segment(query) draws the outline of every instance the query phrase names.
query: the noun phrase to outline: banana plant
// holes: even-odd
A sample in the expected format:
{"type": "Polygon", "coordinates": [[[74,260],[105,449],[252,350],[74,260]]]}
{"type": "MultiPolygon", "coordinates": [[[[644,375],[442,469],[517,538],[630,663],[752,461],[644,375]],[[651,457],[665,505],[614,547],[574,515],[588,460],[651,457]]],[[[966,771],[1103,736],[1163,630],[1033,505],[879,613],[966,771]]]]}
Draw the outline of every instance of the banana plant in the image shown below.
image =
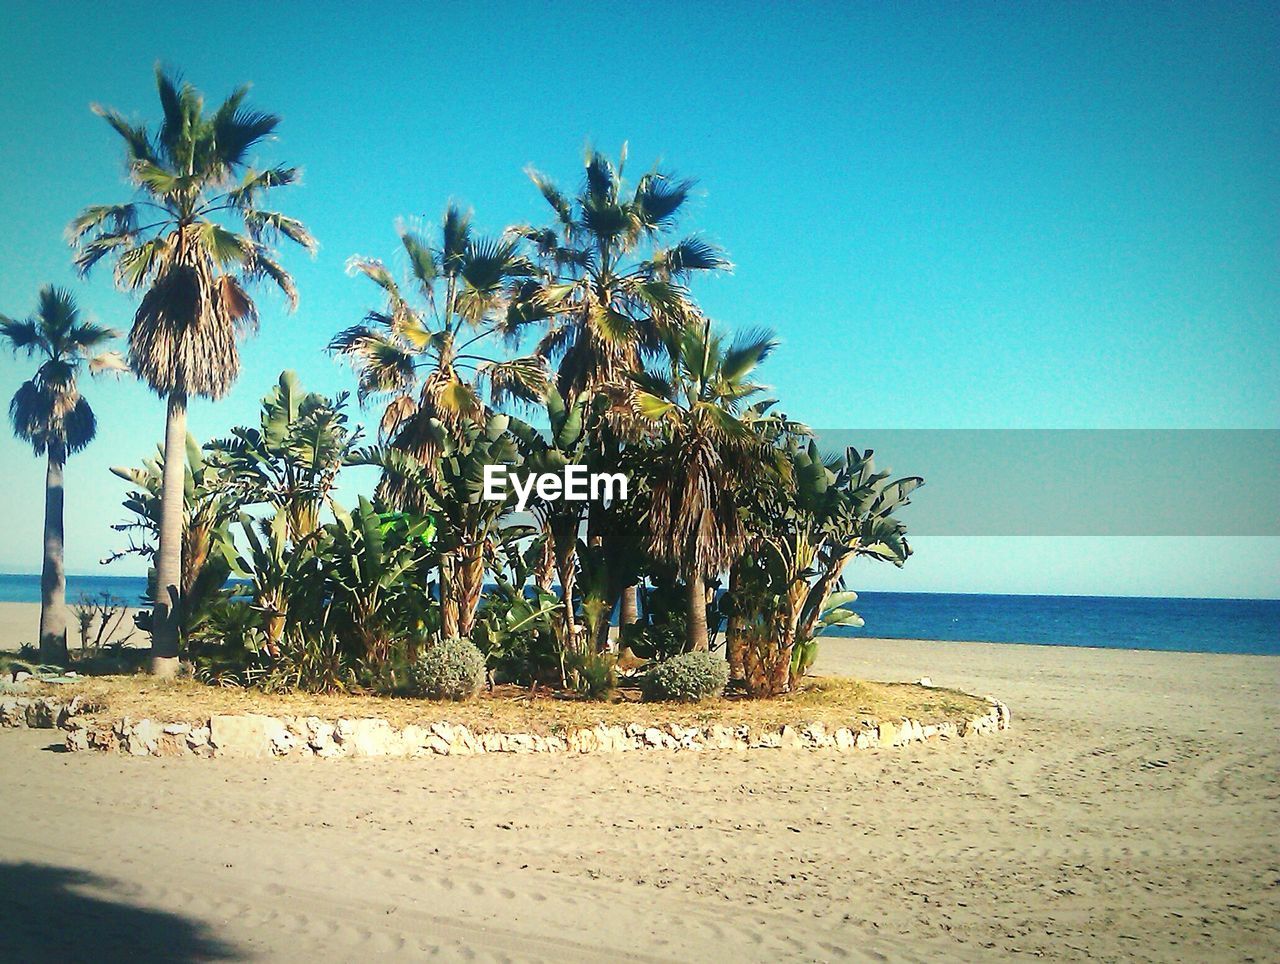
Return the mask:
{"type": "Polygon", "coordinates": [[[876,472],[872,452],[849,448],[840,456],[823,458],[812,438],[805,445],[790,437],[784,441],[790,471],[782,476],[790,481],[758,492],[748,547],[731,568],[728,600],[730,663],[753,695],[768,696],[788,691],[816,657],[816,640],[823,630],[836,625],[854,625],[854,615],[832,599],[852,600],[835,593],[847,562],[860,555],[901,566],[911,554],[904,524],[893,515],[924,481],[916,476],[889,481],[889,472],[876,472]],[[794,653],[798,645],[804,650],[798,658],[794,653]]]}
{"type": "Polygon", "coordinates": [[[285,370],[261,403],[260,427],[234,427],[229,437],[211,442],[207,448],[226,470],[227,483],[241,505],[268,504],[287,519],[289,539],[296,541],[315,531],[319,525],[321,508],[330,502],[339,471],[361,435],[347,427],[345,392],[332,399],[318,393],[305,393],[295,372],[285,370]]]}
{"type": "Polygon", "coordinates": [[[289,624],[306,623],[315,617],[323,593],[320,587],[320,559],[311,549],[312,538],[304,545],[293,544],[288,537],[288,523],[283,513],[278,513],[264,521],[242,515],[238,523],[248,552],[236,554],[232,546],[226,547],[225,558],[234,575],[246,581],[253,609],[258,613],[262,635],[262,647],[271,657],[279,657],[289,624]]]}
{"type": "Polygon", "coordinates": [[[485,466],[502,465],[509,470],[520,467],[523,461],[511,425],[523,426],[519,419],[493,412],[480,422],[465,420],[452,427],[434,419],[420,429],[430,434],[432,447],[441,453],[438,460],[427,466],[409,452],[388,444],[357,450],[348,464],[378,465],[383,471],[384,482],[392,482],[398,490],[412,490],[430,512],[437,526],[435,541],[441,595],[441,632],[446,636],[471,636],[488,562],[495,558],[495,547],[501,539],[502,520],[509,514],[513,495],[502,501],[483,499],[485,466]]]}
{"type": "Polygon", "coordinates": [[[793,689],[806,674],[816,660],[818,653],[818,640],[829,629],[836,627],[860,628],[865,625],[863,618],[846,607],[857,599],[857,594],[852,591],[833,592],[825,602],[811,636],[798,640],[793,649],[790,673],[790,684],[793,689]]]}
{"type": "Polygon", "coordinates": [[[323,528],[324,571],[334,623],[344,629],[358,644],[359,656],[372,666],[386,664],[397,636],[409,628],[408,623],[428,608],[425,596],[425,580],[410,577],[428,559],[428,551],[420,538],[430,523],[425,519],[415,520],[402,531],[384,532],[382,517],[371,502],[362,496],[356,508],[349,512],[334,504],[334,522],[323,528]]]}
{"type": "MultiPolygon", "coordinates": [[[[524,469],[531,474],[542,473],[562,474],[569,465],[589,465],[591,443],[587,429],[590,410],[603,408],[604,399],[598,396],[594,404],[586,394],[579,394],[568,401],[553,387],[546,392],[544,402],[549,428],[546,436],[524,422],[512,422],[511,429],[522,449],[524,469]]],[[[544,537],[550,565],[560,586],[561,614],[557,629],[561,651],[577,646],[579,630],[576,618],[576,592],[579,536],[589,503],[564,499],[546,500],[536,497],[528,507],[544,537]]]]}
{"type": "MultiPolygon", "coordinates": [[[[184,641],[202,614],[218,596],[230,573],[225,551],[233,544],[231,528],[240,510],[235,494],[228,489],[223,471],[191,435],[187,435],[185,448],[182,556],[180,590],[179,629],[184,641]]],[[[122,503],[134,518],[112,526],[113,530],[128,535],[128,547],[112,552],[103,562],[107,564],[128,555],[138,555],[154,563],[159,540],[164,453],[159,450],[154,458],[144,460],[142,467],[113,467],[110,472],[132,485],[122,503]]],[[[147,600],[155,600],[155,571],[152,565],[148,572],[147,600]]],[[[141,630],[150,631],[149,608],[134,617],[141,630]]]]}

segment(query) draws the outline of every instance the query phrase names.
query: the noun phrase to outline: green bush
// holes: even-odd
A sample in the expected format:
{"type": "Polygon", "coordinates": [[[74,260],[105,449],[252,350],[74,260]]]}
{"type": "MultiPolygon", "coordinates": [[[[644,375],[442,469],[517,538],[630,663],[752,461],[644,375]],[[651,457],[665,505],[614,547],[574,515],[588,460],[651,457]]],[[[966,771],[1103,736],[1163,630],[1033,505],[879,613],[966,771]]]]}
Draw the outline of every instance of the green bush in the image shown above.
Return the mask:
{"type": "Polygon", "coordinates": [[[466,700],[475,697],[483,686],[485,675],[485,659],[479,649],[468,640],[451,636],[427,648],[411,666],[409,672],[413,692],[417,695],[438,699],[466,700]]]}
{"type": "Polygon", "coordinates": [[[681,613],[666,621],[655,623],[635,623],[622,626],[620,632],[621,644],[623,648],[630,648],[635,655],[643,659],[665,661],[683,652],[687,640],[686,619],[681,613]]]}
{"type": "Polygon", "coordinates": [[[610,653],[589,653],[581,654],[573,653],[567,657],[566,662],[571,684],[580,695],[592,700],[608,700],[617,688],[616,656],[610,653]]]}
{"type": "Polygon", "coordinates": [[[719,656],[706,652],[690,652],[673,657],[659,664],[646,674],[642,682],[645,700],[655,700],[697,702],[707,697],[720,695],[727,684],[729,674],[727,662],[719,656]]]}

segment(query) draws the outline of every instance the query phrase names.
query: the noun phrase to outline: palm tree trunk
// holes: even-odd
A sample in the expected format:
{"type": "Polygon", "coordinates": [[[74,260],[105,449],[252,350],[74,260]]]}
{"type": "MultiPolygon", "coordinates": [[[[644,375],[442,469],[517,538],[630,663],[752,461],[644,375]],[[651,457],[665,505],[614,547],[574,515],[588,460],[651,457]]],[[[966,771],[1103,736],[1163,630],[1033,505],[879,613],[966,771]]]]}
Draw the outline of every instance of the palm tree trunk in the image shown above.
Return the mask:
{"type": "MultiPolygon", "coordinates": [[[[729,665],[731,681],[742,681],[746,678],[745,657],[744,618],[736,604],[726,625],[726,654],[729,665]]],[[[730,568],[729,577],[729,592],[736,603],[741,579],[741,571],[740,564],[735,562],[730,568]]]]}
{"type": "Polygon", "coordinates": [[[709,647],[708,628],[706,610],[706,596],[705,581],[701,573],[692,573],[687,580],[688,601],[687,640],[690,651],[707,651],[709,647]]]}
{"type": "Polygon", "coordinates": [[[561,649],[565,652],[576,649],[578,632],[575,616],[576,568],[574,551],[572,547],[569,552],[556,554],[557,576],[561,586],[562,614],[561,630],[562,634],[561,649]]]}
{"type": "Polygon", "coordinates": [[[619,619],[620,631],[622,626],[630,625],[638,622],[639,617],[638,608],[638,584],[632,584],[624,588],[621,598],[619,619]]]}
{"type": "Polygon", "coordinates": [[[60,443],[51,443],[47,450],[46,496],[44,530],[44,550],[41,585],[41,611],[39,633],[39,653],[41,663],[66,665],[67,659],[64,554],[64,479],[65,447],[60,443]]]}
{"type": "Polygon", "coordinates": [[[152,618],[151,674],[162,677],[174,677],[178,671],[185,477],[187,400],[185,393],[173,392],[168,397],[165,439],[159,544],[156,560],[156,598],[152,618]]]}
{"type": "Polygon", "coordinates": [[[457,633],[462,639],[471,639],[479,603],[482,596],[485,570],[482,548],[476,541],[467,550],[455,575],[456,598],[458,618],[457,633]]]}

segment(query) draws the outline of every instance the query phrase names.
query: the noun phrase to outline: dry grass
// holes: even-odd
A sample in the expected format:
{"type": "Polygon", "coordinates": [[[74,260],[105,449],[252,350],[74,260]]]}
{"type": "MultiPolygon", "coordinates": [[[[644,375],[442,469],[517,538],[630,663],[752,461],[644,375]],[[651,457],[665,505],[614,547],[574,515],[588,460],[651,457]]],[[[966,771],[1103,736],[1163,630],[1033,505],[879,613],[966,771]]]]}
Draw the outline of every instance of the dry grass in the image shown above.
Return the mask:
{"type": "Polygon", "coordinates": [[[268,694],[257,690],[213,687],[188,680],[162,681],[141,675],[89,677],[75,684],[43,684],[42,692],[67,698],[75,693],[105,706],[100,717],[150,718],[158,721],[200,723],[217,713],[255,713],[336,718],[382,717],[396,726],[444,721],[466,725],[476,732],[524,732],[545,734],[600,724],[699,724],[746,725],[759,729],[813,722],[842,726],[913,718],[926,724],[962,720],[988,711],[985,701],[957,691],[899,683],[880,683],[833,677],[809,677],[798,692],[771,700],[724,698],[694,704],[640,703],[633,690],[623,690],[616,702],[588,702],[507,686],[465,703],[364,695],[268,694]]]}

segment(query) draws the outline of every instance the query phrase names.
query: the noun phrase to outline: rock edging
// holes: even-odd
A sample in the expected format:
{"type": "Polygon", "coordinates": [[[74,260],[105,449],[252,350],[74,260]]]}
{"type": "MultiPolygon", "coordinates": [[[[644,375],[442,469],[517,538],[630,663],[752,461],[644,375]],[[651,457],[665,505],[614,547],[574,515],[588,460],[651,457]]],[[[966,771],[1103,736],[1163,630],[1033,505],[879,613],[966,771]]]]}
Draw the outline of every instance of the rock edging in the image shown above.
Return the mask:
{"type": "MultiPolygon", "coordinates": [[[[831,728],[819,722],[752,733],[751,727],[716,724],[700,726],[630,724],[577,729],[549,736],[530,733],[475,733],[465,726],[440,722],[396,728],[381,718],[323,720],[317,717],[271,716],[256,714],[215,715],[202,725],[123,719],[108,722],[87,718],[66,706],[52,717],[66,733],[65,744],[67,751],[99,750],[136,756],[265,758],[272,757],[413,757],[491,753],[581,753],[663,749],[675,750],[796,748],[858,750],[993,733],[1010,727],[1011,713],[1006,705],[989,697],[990,712],[958,723],[925,724],[909,719],[870,726],[831,728]]],[[[51,707],[37,712],[39,720],[48,720],[51,707]]],[[[0,704],[0,723],[4,718],[4,704],[0,704]]]]}
{"type": "Polygon", "coordinates": [[[81,696],[74,696],[68,702],[48,697],[10,697],[0,698],[0,728],[18,728],[51,729],[61,727],[70,720],[87,713],[100,712],[104,707],[85,701],[81,696]]]}

